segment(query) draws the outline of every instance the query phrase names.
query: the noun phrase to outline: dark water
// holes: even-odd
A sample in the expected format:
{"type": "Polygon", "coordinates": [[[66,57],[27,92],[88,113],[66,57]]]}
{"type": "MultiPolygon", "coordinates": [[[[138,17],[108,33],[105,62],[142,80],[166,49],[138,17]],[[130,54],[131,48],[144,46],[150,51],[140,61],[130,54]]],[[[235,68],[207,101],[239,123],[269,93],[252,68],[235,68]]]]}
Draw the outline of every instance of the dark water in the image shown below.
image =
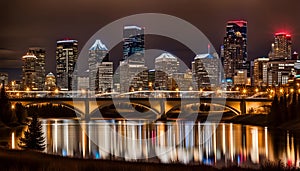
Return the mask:
{"type": "MultiPolygon", "coordinates": [[[[185,163],[200,163],[217,166],[226,166],[234,164],[236,165],[257,166],[266,160],[276,161],[280,159],[286,164],[299,166],[299,136],[288,132],[272,131],[265,127],[247,126],[236,124],[215,123],[205,124],[190,122],[177,121],[150,123],[143,121],[94,120],[87,123],[82,121],[61,119],[47,119],[42,121],[43,129],[45,134],[47,147],[45,150],[46,153],[82,158],[109,159],[134,161],[139,160],[155,162],[172,163],[176,162],[185,163]]],[[[18,137],[24,134],[25,127],[23,130],[16,130],[10,132],[9,148],[18,148],[18,137]]]]}

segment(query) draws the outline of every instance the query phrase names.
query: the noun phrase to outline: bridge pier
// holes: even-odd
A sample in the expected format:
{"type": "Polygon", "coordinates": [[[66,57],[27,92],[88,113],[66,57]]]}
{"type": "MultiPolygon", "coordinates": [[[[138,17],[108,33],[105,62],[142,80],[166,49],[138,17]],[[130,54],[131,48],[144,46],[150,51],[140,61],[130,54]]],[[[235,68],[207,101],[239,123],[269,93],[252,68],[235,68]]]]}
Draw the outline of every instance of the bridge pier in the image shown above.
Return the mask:
{"type": "Polygon", "coordinates": [[[243,98],[240,103],[240,109],[241,113],[239,114],[243,115],[246,114],[246,105],[245,98],[243,98]]]}

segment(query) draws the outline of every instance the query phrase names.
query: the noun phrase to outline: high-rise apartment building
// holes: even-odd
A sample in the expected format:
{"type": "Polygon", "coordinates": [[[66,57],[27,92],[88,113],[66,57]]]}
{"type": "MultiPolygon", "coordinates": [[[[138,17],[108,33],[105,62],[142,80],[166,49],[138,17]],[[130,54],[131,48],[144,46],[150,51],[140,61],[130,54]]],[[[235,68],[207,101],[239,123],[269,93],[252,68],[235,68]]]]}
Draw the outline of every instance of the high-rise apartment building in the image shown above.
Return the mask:
{"type": "Polygon", "coordinates": [[[143,28],[136,26],[125,26],[123,30],[123,59],[120,63],[120,68],[119,72],[120,80],[120,91],[122,92],[135,91],[135,90],[148,89],[148,73],[146,65],[145,67],[144,54],[144,28],[143,28]]]}
{"type": "Polygon", "coordinates": [[[77,82],[76,77],[77,74],[75,69],[76,63],[78,56],[78,42],[77,40],[73,40],[65,39],[66,40],[61,40],[57,41],[56,54],[56,64],[57,82],[57,86],[62,90],[69,90],[76,89],[77,86],[71,84],[77,82]]]}
{"type": "Polygon", "coordinates": [[[36,74],[36,81],[37,89],[40,90],[44,90],[45,88],[45,84],[44,86],[45,80],[45,60],[46,52],[44,48],[36,47],[32,47],[28,49],[28,53],[36,56],[36,68],[35,66],[36,74]]]}
{"type": "Polygon", "coordinates": [[[233,79],[234,75],[238,72],[235,70],[247,69],[247,74],[249,78],[250,74],[250,66],[248,62],[247,61],[248,54],[247,53],[247,21],[239,20],[235,21],[228,21],[227,23],[226,30],[226,34],[224,38],[224,42],[223,43],[221,56],[222,58],[225,75],[226,80],[227,79],[233,79]]]}
{"type": "Polygon", "coordinates": [[[38,90],[37,81],[37,73],[36,69],[37,63],[37,58],[35,55],[28,53],[22,57],[23,62],[22,71],[22,84],[21,89],[24,90],[38,90]]]}

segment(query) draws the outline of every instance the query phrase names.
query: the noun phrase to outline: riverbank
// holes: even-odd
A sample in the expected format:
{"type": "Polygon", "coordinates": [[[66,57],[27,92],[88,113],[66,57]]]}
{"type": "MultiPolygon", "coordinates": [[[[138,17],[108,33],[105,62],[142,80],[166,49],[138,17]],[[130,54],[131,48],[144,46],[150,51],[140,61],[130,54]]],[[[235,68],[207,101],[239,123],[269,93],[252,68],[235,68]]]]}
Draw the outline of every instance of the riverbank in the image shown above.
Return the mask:
{"type": "MultiPolygon", "coordinates": [[[[268,115],[264,114],[247,114],[245,115],[239,115],[225,121],[227,123],[240,124],[247,125],[260,126],[264,127],[268,127],[275,128],[267,123],[269,122],[268,117],[268,115]]],[[[281,124],[277,127],[276,128],[284,130],[287,130],[300,133],[300,120],[296,120],[287,122],[281,124]]]]}
{"type": "MultiPolygon", "coordinates": [[[[34,151],[22,150],[9,150],[0,148],[0,170],[21,171],[25,170],[36,171],[42,170],[45,171],[70,171],[68,170],[77,171],[87,171],[99,170],[120,171],[118,170],[127,171],[155,171],[159,170],[170,171],[192,171],[196,170],[209,171],[217,171],[221,170],[226,171],[258,171],[250,168],[243,168],[236,166],[229,167],[220,169],[205,165],[199,164],[191,164],[187,165],[181,164],[165,164],[154,162],[134,162],[118,161],[106,160],[96,159],[98,160],[90,159],[82,159],[65,157],[47,154],[34,151]]],[[[292,171],[298,169],[292,168],[285,168],[279,163],[265,163],[259,170],[265,170],[272,171],[283,170],[281,171],[287,170],[292,171]]]]}
{"type": "MultiPolygon", "coordinates": [[[[41,153],[33,151],[11,150],[0,149],[0,170],[36,170],[53,171],[57,170],[64,171],[64,170],[69,171],[69,170],[76,171],[81,171],[90,170],[88,171],[97,170],[114,170],[131,171],[140,170],[152,171],[162,170],[171,171],[194,170],[216,171],[219,170],[210,166],[200,165],[169,164],[138,162],[113,161],[107,160],[78,159],[58,156],[41,153]]],[[[230,169],[224,170],[240,170],[241,168],[230,169]]]]}

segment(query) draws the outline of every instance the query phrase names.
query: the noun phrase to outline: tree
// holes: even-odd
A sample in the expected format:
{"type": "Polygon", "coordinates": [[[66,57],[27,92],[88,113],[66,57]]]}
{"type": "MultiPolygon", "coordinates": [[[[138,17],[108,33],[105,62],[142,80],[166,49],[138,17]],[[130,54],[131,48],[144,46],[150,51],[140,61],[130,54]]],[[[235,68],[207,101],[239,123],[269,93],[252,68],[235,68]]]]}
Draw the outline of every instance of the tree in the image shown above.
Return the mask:
{"type": "Polygon", "coordinates": [[[11,109],[11,104],[5,90],[4,82],[3,82],[0,95],[0,121],[1,119],[4,123],[8,124],[12,122],[13,122],[13,113],[11,109]]]}
{"type": "Polygon", "coordinates": [[[39,150],[41,151],[45,149],[45,141],[43,135],[41,123],[42,122],[38,121],[38,117],[36,113],[35,112],[32,116],[32,120],[27,131],[26,130],[24,139],[23,137],[20,138],[20,142],[19,146],[22,148],[27,149],[39,150]]]}
{"type": "Polygon", "coordinates": [[[15,108],[15,113],[18,121],[21,125],[23,123],[27,116],[26,110],[24,106],[20,103],[16,103],[15,108]]]}
{"type": "Polygon", "coordinates": [[[280,113],[279,108],[279,103],[278,99],[277,94],[275,94],[271,107],[271,111],[269,115],[268,114],[269,119],[267,120],[269,120],[269,124],[273,126],[277,126],[278,122],[278,121],[280,118],[278,117],[280,113]]]}

